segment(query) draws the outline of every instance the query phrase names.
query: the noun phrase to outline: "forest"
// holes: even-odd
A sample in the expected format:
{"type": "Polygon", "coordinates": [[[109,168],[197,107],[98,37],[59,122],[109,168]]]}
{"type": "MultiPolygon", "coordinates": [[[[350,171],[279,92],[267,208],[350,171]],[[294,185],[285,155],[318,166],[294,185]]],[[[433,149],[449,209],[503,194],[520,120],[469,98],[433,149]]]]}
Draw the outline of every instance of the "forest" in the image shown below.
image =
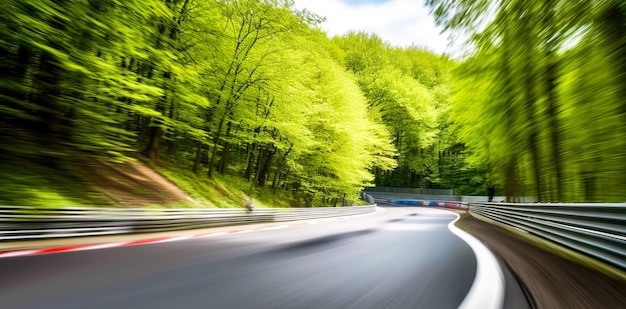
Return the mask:
{"type": "Polygon", "coordinates": [[[452,188],[456,194],[485,194],[485,185],[491,181],[511,201],[526,195],[537,201],[624,201],[626,180],[626,6],[622,1],[426,0],[438,24],[454,38],[467,38],[465,55],[457,57],[436,54],[424,48],[392,46],[377,35],[356,30],[331,38],[319,27],[324,18],[306,10],[297,10],[291,0],[4,0],[0,18],[0,171],[5,176],[0,188],[0,203],[20,203],[19,191],[46,176],[29,170],[60,173],[79,168],[85,157],[118,162],[139,159],[192,175],[199,182],[229,176],[266,191],[286,193],[296,206],[336,205],[339,200],[355,199],[359,190],[369,186],[452,188]]]}
{"type": "Polygon", "coordinates": [[[545,0],[541,1],[514,0],[492,1],[487,0],[465,1],[443,0],[427,0],[438,24],[455,36],[472,38],[467,42],[470,52],[455,72],[456,90],[450,99],[453,110],[451,118],[459,129],[458,134],[478,162],[487,168],[490,179],[501,186],[511,201],[517,196],[531,196],[538,202],[626,202],[626,63],[626,2],[620,0],[578,1],[545,0]]]}

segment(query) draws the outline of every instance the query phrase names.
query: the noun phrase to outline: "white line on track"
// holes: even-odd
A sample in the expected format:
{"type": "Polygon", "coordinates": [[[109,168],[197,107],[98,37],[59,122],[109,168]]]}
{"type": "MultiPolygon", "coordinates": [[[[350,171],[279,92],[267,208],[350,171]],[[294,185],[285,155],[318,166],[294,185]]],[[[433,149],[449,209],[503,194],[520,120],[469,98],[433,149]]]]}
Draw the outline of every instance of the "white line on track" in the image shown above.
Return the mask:
{"type": "Polygon", "coordinates": [[[202,234],[197,237],[198,238],[205,238],[218,236],[227,234],[227,232],[216,232],[214,233],[202,234]]]}
{"type": "Polygon", "coordinates": [[[34,254],[40,251],[41,250],[21,250],[23,251],[7,252],[0,253],[0,257],[13,257],[27,255],[34,254]]]}
{"type": "Polygon", "coordinates": [[[185,236],[174,237],[161,240],[159,240],[152,243],[160,243],[176,241],[184,240],[189,239],[193,237],[193,235],[183,235],[185,236]]]}
{"type": "Polygon", "coordinates": [[[72,251],[81,251],[88,250],[101,249],[124,246],[123,245],[127,243],[125,242],[118,242],[114,243],[109,243],[92,245],[88,245],[83,247],[79,247],[71,250],[72,251]]]}
{"type": "Polygon", "coordinates": [[[264,231],[280,229],[291,227],[288,225],[282,225],[280,226],[268,227],[260,229],[258,230],[260,231],[264,231]]]}
{"type": "Polygon", "coordinates": [[[456,214],[457,218],[448,224],[449,230],[460,238],[470,246],[476,256],[477,266],[475,278],[469,291],[465,298],[458,309],[501,309],[503,306],[505,290],[505,283],[503,274],[498,261],[485,245],[471,235],[455,226],[455,222],[459,220],[460,216],[456,214]]]}

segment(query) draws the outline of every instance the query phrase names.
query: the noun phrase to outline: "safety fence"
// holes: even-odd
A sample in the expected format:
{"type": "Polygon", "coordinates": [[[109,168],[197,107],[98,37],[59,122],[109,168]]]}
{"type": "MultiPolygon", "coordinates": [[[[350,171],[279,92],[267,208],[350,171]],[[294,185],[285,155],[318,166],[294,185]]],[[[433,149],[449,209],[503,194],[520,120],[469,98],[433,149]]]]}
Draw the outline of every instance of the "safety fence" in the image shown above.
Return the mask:
{"type": "Polygon", "coordinates": [[[366,192],[364,191],[360,191],[360,195],[361,199],[365,201],[370,204],[376,204],[374,197],[373,197],[366,192]]]}
{"type": "Polygon", "coordinates": [[[455,209],[468,209],[468,203],[463,202],[451,201],[418,200],[404,199],[400,199],[396,200],[392,199],[387,201],[391,204],[402,205],[422,206],[441,207],[455,209]]]}
{"type": "Polygon", "coordinates": [[[0,206],[0,241],[10,241],[72,237],[156,232],[247,224],[253,223],[276,222],[323,218],[371,213],[376,210],[376,205],[346,207],[294,208],[277,209],[261,208],[251,211],[236,209],[149,209],[145,208],[127,209],[103,208],[40,208],[15,206],[0,206]]]}
{"type": "Polygon", "coordinates": [[[389,187],[380,187],[369,187],[364,190],[367,192],[377,192],[392,193],[411,194],[434,195],[441,195],[452,196],[453,194],[452,189],[439,189],[417,188],[411,188],[389,187]]]}
{"type": "MultiPolygon", "coordinates": [[[[455,195],[433,194],[423,194],[400,192],[369,191],[368,191],[365,191],[376,199],[384,199],[388,200],[392,199],[397,200],[401,199],[410,200],[437,201],[460,202],[488,202],[488,196],[469,196],[455,195]]],[[[533,197],[516,197],[516,202],[533,202],[537,200],[533,197]]],[[[505,196],[494,196],[492,201],[499,202],[504,202],[506,198],[505,196]]]]}
{"type": "Polygon", "coordinates": [[[559,244],[626,270],[626,204],[607,204],[603,203],[591,204],[557,204],[470,203],[469,211],[474,216],[487,218],[522,230],[559,244]]]}

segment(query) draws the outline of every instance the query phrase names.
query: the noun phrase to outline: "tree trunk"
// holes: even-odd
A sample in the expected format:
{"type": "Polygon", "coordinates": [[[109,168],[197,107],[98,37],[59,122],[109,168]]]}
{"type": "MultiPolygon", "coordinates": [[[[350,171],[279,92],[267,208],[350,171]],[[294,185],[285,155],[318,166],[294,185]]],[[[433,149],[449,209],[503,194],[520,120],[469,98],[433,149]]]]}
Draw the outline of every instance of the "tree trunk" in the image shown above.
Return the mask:
{"type": "MultiPolygon", "coordinates": [[[[228,163],[230,151],[230,143],[226,141],[225,140],[222,150],[222,155],[218,172],[223,175],[225,174],[226,168],[228,163]]],[[[228,137],[230,134],[232,124],[230,121],[226,124],[227,128],[225,134],[228,137]]]]}
{"type": "Polygon", "coordinates": [[[226,169],[229,158],[230,150],[230,143],[225,141],[222,150],[222,155],[218,172],[223,175],[225,174],[226,169]]]}
{"type": "Polygon", "coordinates": [[[531,154],[531,159],[533,168],[533,173],[535,180],[535,187],[534,185],[536,197],[537,202],[541,202],[543,200],[542,195],[542,178],[540,162],[539,151],[536,133],[533,132],[529,138],[529,143],[531,154]]]}
{"type": "Polygon", "coordinates": [[[63,107],[59,104],[58,99],[61,94],[60,89],[60,84],[62,71],[53,58],[49,53],[43,53],[40,58],[39,63],[39,71],[33,83],[38,90],[35,101],[38,106],[37,114],[39,117],[39,122],[36,130],[41,140],[41,144],[49,147],[56,148],[60,145],[60,141],[62,130],[62,119],[63,107]]]}
{"type": "MultiPolygon", "coordinates": [[[[0,81],[13,80],[23,85],[30,60],[31,61],[32,56],[32,50],[27,46],[22,45],[17,49],[17,53],[14,55],[6,48],[0,47],[0,59],[9,59],[15,56],[15,61],[11,62],[7,61],[0,68],[0,81]]],[[[5,94],[5,96],[0,97],[0,104],[13,109],[22,111],[27,110],[20,104],[27,98],[27,90],[19,90],[9,87],[0,86],[0,91],[5,94]]],[[[28,128],[32,126],[32,122],[26,121],[21,117],[14,117],[14,115],[1,114],[2,120],[14,127],[28,128]]]]}
{"type": "Polygon", "coordinates": [[[555,190],[556,195],[552,194],[552,201],[559,202],[563,201],[564,195],[564,189],[563,184],[564,178],[560,135],[561,135],[560,123],[558,118],[559,110],[559,103],[557,97],[558,58],[556,54],[558,46],[557,38],[559,34],[557,30],[558,27],[555,16],[555,0],[545,0],[542,4],[545,11],[544,23],[546,28],[543,39],[545,43],[543,47],[545,58],[546,66],[544,78],[547,96],[546,101],[546,112],[550,134],[550,143],[552,155],[552,163],[554,167],[555,176],[554,180],[556,186],[555,190]]]}
{"type": "Polygon", "coordinates": [[[271,165],[271,162],[275,153],[276,153],[276,149],[272,150],[274,151],[266,151],[266,158],[264,159],[258,174],[257,177],[257,182],[259,186],[263,187],[265,184],[268,172],[271,165]]]}
{"type": "Polygon", "coordinates": [[[282,164],[282,162],[279,162],[277,166],[276,171],[272,180],[272,189],[275,189],[276,187],[277,179],[278,179],[281,172],[282,164]]]}
{"type": "Polygon", "coordinates": [[[247,156],[246,158],[247,164],[246,169],[244,174],[244,178],[245,178],[249,181],[251,180],[252,172],[254,164],[254,149],[256,148],[256,144],[248,144],[246,154],[247,152],[247,156]]]}
{"type": "MultiPolygon", "coordinates": [[[[611,62],[616,66],[615,83],[621,102],[620,110],[622,121],[622,127],[621,129],[622,135],[626,135],[626,87],[623,85],[626,85],[626,6],[620,5],[616,0],[611,6],[607,7],[605,11],[600,15],[599,26],[603,36],[603,39],[609,47],[609,53],[612,57],[611,62]]],[[[626,187],[626,163],[623,162],[619,168],[621,177],[619,187],[626,187]]],[[[626,141],[621,141],[622,154],[626,154],[626,141]]],[[[621,161],[626,162],[626,160],[621,161]]]]}
{"type": "Polygon", "coordinates": [[[595,189],[596,189],[594,172],[587,171],[583,171],[580,176],[583,181],[584,188],[585,200],[587,202],[594,202],[595,200],[595,189]]]}
{"type": "Polygon", "coordinates": [[[221,137],[224,123],[226,120],[228,109],[226,109],[218,125],[218,129],[214,137],[214,143],[209,162],[208,178],[212,178],[212,174],[214,167],[215,160],[217,151],[221,137]]]}
{"type": "Polygon", "coordinates": [[[291,151],[293,147],[293,145],[292,143],[289,149],[288,149],[282,157],[280,161],[278,162],[276,170],[275,175],[272,182],[272,188],[274,189],[276,188],[277,180],[278,179],[281,172],[283,166],[286,160],[286,158],[289,154],[291,151]]]}
{"type": "MultiPolygon", "coordinates": [[[[172,138],[173,133],[171,129],[169,132],[169,137],[171,138],[166,138],[164,143],[167,148],[167,152],[171,154],[175,152],[177,148],[176,138],[172,138]]],[[[175,116],[176,115],[175,110],[176,106],[175,101],[175,96],[173,92],[171,92],[171,96],[169,108],[168,118],[169,118],[175,121],[178,121],[175,116]]]]}
{"type": "MultiPolygon", "coordinates": [[[[561,133],[560,123],[558,119],[558,103],[556,91],[557,65],[553,59],[549,64],[546,72],[547,92],[548,96],[547,101],[547,115],[549,122],[551,137],[551,145],[553,162],[554,166],[556,187],[556,202],[562,202],[564,198],[564,181],[561,145],[561,141],[560,137],[561,133]]],[[[550,55],[549,58],[553,58],[550,55]]]]}
{"type": "Polygon", "coordinates": [[[262,164],[265,153],[267,150],[266,148],[260,147],[256,158],[256,162],[254,178],[258,183],[258,176],[262,167],[262,164]]]}
{"type": "MultiPolygon", "coordinates": [[[[143,152],[146,157],[155,162],[158,158],[161,141],[162,140],[163,128],[161,127],[162,121],[158,119],[151,119],[155,122],[155,126],[150,129],[150,136],[149,141],[146,147],[143,152]]],[[[158,100],[155,110],[162,114],[165,112],[165,104],[167,97],[165,96],[158,100]]]]}
{"type": "Polygon", "coordinates": [[[151,161],[156,162],[158,158],[158,154],[162,135],[162,130],[161,126],[157,126],[152,128],[152,132],[147,147],[144,152],[144,153],[151,161]]]}
{"type": "Polygon", "coordinates": [[[138,116],[139,118],[139,130],[140,132],[137,138],[138,142],[142,143],[149,139],[151,131],[150,122],[150,117],[138,116]]]}
{"type": "Polygon", "coordinates": [[[280,183],[282,179],[283,182],[282,187],[284,188],[282,189],[287,189],[287,181],[290,173],[290,169],[288,168],[284,174],[279,175],[276,186],[275,185],[274,192],[276,192],[277,188],[281,186],[280,183]]]}
{"type": "Polygon", "coordinates": [[[511,158],[511,160],[507,163],[506,168],[505,175],[506,173],[505,181],[506,202],[514,202],[517,198],[517,190],[518,182],[517,184],[516,158],[511,158]]]}
{"type": "Polygon", "coordinates": [[[274,177],[271,188],[272,188],[274,192],[276,191],[278,187],[278,183],[279,183],[281,179],[281,174],[283,174],[279,171],[278,170],[274,177]]]}
{"type": "MultiPolygon", "coordinates": [[[[534,186],[536,198],[538,202],[542,201],[542,177],[539,147],[536,108],[537,101],[536,90],[536,71],[534,66],[536,62],[533,56],[533,49],[529,49],[528,51],[524,51],[524,57],[527,64],[526,71],[524,75],[525,97],[525,102],[526,122],[529,127],[528,137],[528,141],[531,154],[531,160],[535,186],[534,186]]],[[[531,46],[535,46],[534,39],[528,31],[522,31],[521,35],[523,41],[531,46]]],[[[524,16],[522,20],[525,28],[532,28],[533,16],[524,16]]]]}
{"type": "Polygon", "coordinates": [[[209,178],[212,178],[213,167],[216,154],[218,145],[218,140],[214,139],[214,144],[212,148],[210,158],[209,156],[208,168],[208,172],[207,174],[209,178]]]}
{"type": "Polygon", "coordinates": [[[198,144],[196,151],[194,163],[192,170],[194,174],[197,174],[200,164],[204,146],[202,143],[198,142],[197,144],[198,144]]]}

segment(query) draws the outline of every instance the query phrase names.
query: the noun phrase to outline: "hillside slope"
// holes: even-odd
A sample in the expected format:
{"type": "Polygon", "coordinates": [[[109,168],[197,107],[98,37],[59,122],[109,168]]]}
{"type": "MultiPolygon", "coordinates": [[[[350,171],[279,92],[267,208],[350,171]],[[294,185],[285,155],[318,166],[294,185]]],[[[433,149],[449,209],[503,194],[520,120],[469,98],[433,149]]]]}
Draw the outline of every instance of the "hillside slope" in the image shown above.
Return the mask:
{"type": "Polygon", "coordinates": [[[64,207],[79,206],[122,207],[161,206],[168,207],[193,205],[197,202],[172,182],[145,164],[137,160],[120,163],[116,163],[94,158],[84,158],[74,161],[38,162],[22,158],[17,159],[0,160],[0,205],[32,206],[43,207],[64,207]]]}
{"type": "Polygon", "coordinates": [[[85,162],[85,167],[91,172],[85,175],[94,190],[104,195],[111,200],[114,204],[122,206],[169,205],[184,202],[194,202],[189,196],[168,179],[163,176],[139,161],[133,161],[121,163],[116,163],[93,159],[85,162]]]}
{"type": "Polygon", "coordinates": [[[141,158],[119,163],[103,159],[88,157],[72,160],[60,160],[52,162],[43,162],[22,156],[0,157],[0,205],[47,207],[73,207],[78,206],[101,207],[166,207],[170,208],[191,207],[218,207],[222,208],[241,207],[252,200],[257,207],[285,207],[298,206],[289,192],[282,190],[274,190],[268,187],[259,187],[240,177],[217,174],[211,180],[203,173],[194,174],[189,169],[161,161],[157,164],[143,162],[141,158]]]}

